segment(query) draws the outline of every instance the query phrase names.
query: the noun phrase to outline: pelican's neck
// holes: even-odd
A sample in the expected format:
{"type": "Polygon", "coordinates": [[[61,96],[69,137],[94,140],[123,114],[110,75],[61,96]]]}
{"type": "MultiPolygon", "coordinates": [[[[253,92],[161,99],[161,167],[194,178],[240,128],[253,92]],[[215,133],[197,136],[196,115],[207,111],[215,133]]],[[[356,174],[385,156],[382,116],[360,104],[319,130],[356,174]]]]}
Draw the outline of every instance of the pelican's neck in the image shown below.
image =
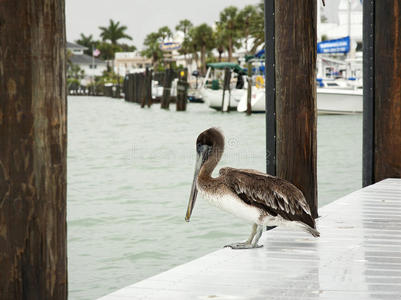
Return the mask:
{"type": "Polygon", "coordinates": [[[206,161],[205,161],[200,170],[198,178],[202,180],[212,179],[212,173],[215,168],[220,160],[224,150],[224,145],[223,147],[219,147],[215,146],[216,147],[213,147],[210,155],[206,161]]]}

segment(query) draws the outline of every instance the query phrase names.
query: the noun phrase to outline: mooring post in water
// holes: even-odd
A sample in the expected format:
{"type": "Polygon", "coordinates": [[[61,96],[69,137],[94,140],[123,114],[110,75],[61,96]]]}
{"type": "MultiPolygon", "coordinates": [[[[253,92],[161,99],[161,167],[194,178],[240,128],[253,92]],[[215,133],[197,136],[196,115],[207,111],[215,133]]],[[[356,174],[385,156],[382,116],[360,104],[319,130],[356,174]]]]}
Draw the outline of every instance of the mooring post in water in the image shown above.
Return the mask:
{"type": "Polygon", "coordinates": [[[166,69],[165,74],[163,88],[163,94],[161,102],[161,108],[164,109],[169,109],[170,100],[171,90],[172,78],[173,74],[173,70],[170,68],[168,69],[166,69]]]}
{"type": "Polygon", "coordinates": [[[146,93],[145,95],[146,99],[146,103],[148,107],[151,107],[152,103],[152,70],[149,70],[149,68],[146,68],[145,74],[146,88],[146,93]]]}
{"type": "Polygon", "coordinates": [[[266,100],[266,121],[268,168],[279,177],[288,180],[298,187],[304,194],[311,208],[313,216],[317,218],[317,183],[316,156],[317,152],[316,137],[316,94],[315,81],[316,51],[316,14],[317,5],[316,0],[294,1],[285,1],[265,0],[266,67],[267,71],[266,100]],[[270,163],[272,159],[271,154],[274,158],[275,163],[270,163]]]}
{"type": "Polygon", "coordinates": [[[144,108],[146,103],[146,72],[144,73],[140,73],[140,104],[141,108],[144,108]]]}
{"type": "Polygon", "coordinates": [[[188,79],[187,81],[188,74],[188,70],[186,69],[182,69],[184,70],[180,70],[178,74],[177,93],[176,110],[179,111],[185,111],[186,109],[188,89],[188,79]]]}
{"type": "Polygon", "coordinates": [[[252,111],[251,103],[252,97],[252,65],[250,62],[248,65],[248,72],[247,81],[248,85],[247,94],[247,109],[246,113],[247,115],[251,115],[252,111]]]}
{"type": "Polygon", "coordinates": [[[401,46],[399,28],[401,28],[401,0],[387,0],[385,1],[363,1],[364,22],[363,26],[364,62],[364,109],[363,126],[364,130],[363,143],[363,186],[368,185],[392,177],[401,178],[401,64],[401,46]]]}
{"type": "Polygon", "coordinates": [[[67,299],[66,212],[66,157],[67,135],[66,112],[66,68],[64,0],[50,1],[39,0],[34,3],[27,1],[1,0],[0,22],[0,173],[0,299],[67,299]]]}
{"type": "Polygon", "coordinates": [[[231,75],[231,71],[229,68],[225,68],[224,76],[223,91],[222,96],[221,111],[224,112],[228,112],[230,108],[230,101],[231,93],[230,89],[231,75]],[[228,97],[225,96],[226,92],[227,90],[229,94],[228,97]]]}

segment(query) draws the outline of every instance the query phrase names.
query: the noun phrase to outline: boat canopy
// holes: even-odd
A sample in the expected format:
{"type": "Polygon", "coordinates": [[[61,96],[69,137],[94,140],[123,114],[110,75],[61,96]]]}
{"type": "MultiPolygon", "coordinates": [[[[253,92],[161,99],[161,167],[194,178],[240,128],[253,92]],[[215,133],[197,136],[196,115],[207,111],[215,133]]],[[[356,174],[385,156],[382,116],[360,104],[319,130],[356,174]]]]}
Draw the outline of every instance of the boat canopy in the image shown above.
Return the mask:
{"type": "Polygon", "coordinates": [[[206,66],[216,69],[222,69],[229,68],[233,70],[235,72],[239,74],[246,74],[244,70],[237,64],[236,63],[224,62],[221,62],[217,63],[210,63],[206,66]]]}

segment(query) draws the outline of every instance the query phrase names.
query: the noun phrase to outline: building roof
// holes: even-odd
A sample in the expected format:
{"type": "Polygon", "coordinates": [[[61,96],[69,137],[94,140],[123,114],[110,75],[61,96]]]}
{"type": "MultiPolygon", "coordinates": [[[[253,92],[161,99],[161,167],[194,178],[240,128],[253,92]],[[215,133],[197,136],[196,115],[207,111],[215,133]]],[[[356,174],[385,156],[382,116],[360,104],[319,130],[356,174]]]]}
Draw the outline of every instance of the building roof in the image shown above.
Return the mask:
{"type": "Polygon", "coordinates": [[[70,42],[67,41],[66,47],[68,48],[66,49],[74,49],[87,50],[88,48],[81,45],[70,42]]]}
{"type": "MultiPolygon", "coordinates": [[[[72,55],[70,58],[71,63],[79,65],[82,64],[92,64],[93,59],[91,56],[84,54],[82,55],[72,55]]],[[[106,64],[106,62],[102,60],[95,58],[94,59],[95,64],[106,64]]]]}

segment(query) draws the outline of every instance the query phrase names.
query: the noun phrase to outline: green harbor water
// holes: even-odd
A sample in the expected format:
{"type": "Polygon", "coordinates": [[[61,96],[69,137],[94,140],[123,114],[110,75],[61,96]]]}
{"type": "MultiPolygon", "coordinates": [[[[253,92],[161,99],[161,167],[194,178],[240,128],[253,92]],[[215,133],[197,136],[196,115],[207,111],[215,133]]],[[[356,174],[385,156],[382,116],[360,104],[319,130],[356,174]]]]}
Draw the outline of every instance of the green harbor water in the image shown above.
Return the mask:
{"type": "MultiPolygon", "coordinates": [[[[211,252],[229,243],[244,240],[249,234],[250,226],[211,206],[201,199],[197,201],[190,224],[184,221],[185,213],[193,175],[196,136],[202,131],[213,126],[221,128],[226,136],[226,151],[218,167],[225,166],[265,170],[265,120],[263,114],[248,116],[237,113],[224,114],[211,110],[204,104],[189,104],[187,112],[175,112],[175,104],[170,111],[161,110],[158,104],[142,110],[138,105],[120,100],[97,97],[68,97],[68,235],[69,293],[70,299],[94,299],[131,284],[211,252]]],[[[319,206],[324,205],[361,187],[362,115],[318,115],[318,160],[319,206]]]]}

